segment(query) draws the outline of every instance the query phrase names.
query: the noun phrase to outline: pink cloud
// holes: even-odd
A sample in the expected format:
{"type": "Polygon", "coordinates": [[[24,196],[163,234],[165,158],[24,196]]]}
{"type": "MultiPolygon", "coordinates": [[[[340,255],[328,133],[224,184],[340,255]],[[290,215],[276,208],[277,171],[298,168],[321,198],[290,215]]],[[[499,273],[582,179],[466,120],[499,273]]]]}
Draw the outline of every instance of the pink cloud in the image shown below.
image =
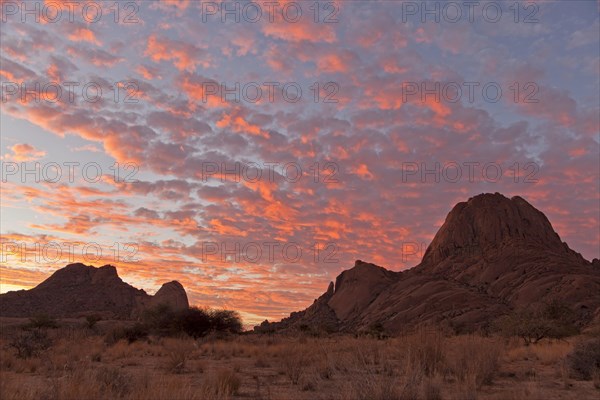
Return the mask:
{"type": "Polygon", "coordinates": [[[205,50],[188,43],[173,40],[166,38],[161,38],[156,35],[151,35],[148,39],[145,54],[151,58],[154,62],[167,61],[172,61],[176,68],[181,71],[186,70],[190,72],[194,71],[198,65],[206,68],[211,65],[210,55],[205,50]]]}
{"type": "Polygon", "coordinates": [[[12,154],[6,154],[5,159],[14,161],[18,162],[31,161],[36,160],[42,158],[46,155],[46,152],[38,149],[31,145],[26,143],[19,143],[21,144],[16,144],[10,147],[8,147],[12,154]]]}

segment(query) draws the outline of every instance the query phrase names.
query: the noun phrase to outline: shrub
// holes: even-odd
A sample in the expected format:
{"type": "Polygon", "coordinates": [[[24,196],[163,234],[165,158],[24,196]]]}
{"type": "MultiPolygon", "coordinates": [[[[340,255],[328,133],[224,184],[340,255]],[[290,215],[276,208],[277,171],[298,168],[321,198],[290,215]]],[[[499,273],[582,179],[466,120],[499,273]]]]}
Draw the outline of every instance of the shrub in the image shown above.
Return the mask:
{"type": "Polygon", "coordinates": [[[142,318],[145,326],[152,332],[162,336],[174,336],[185,334],[195,338],[203,337],[210,333],[241,333],[242,329],[242,324],[240,316],[237,312],[228,310],[207,310],[194,307],[178,311],[174,311],[166,305],[162,304],[144,311],[142,318]]]}
{"type": "Polygon", "coordinates": [[[220,370],[217,374],[209,377],[203,384],[203,398],[225,399],[237,394],[241,385],[241,379],[231,370],[220,370]]]}
{"type": "Polygon", "coordinates": [[[306,352],[302,347],[298,346],[299,347],[291,348],[285,355],[282,361],[283,372],[287,375],[293,385],[297,385],[304,374],[308,366],[308,356],[306,352]]]}
{"type": "Polygon", "coordinates": [[[568,364],[573,376],[579,379],[590,380],[600,371],[600,338],[593,339],[577,343],[573,351],[567,356],[568,364]]]}
{"type": "Polygon", "coordinates": [[[233,371],[229,370],[223,370],[218,373],[216,380],[217,393],[225,396],[229,396],[237,394],[241,385],[241,381],[239,377],[233,371]]]}
{"type": "Polygon", "coordinates": [[[97,322],[101,320],[101,318],[99,315],[93,314],[95,315],[90,315],[86,316],[85,326],[90,329],[94,329],[96,325],[97,322]]]}
{"type": "Polygon", "coordinates": [[[137,323],[132,326],[124,329],[124,338],[130,343],[134,342],[141,339],[147,338],[148,334],[148,329],[143,323],[137,323]]]}
{"type": "Polygon", "coordinates": [[[9,343],[9,346],[15,348],[17,352],[17,356],[20,358],[27,358],[39,355],[44,350],[48,349],[52,344],[52,342],[48,336],[47,332],[42,330],[36,329],[37,330],[19,332],[9,343]]]}
{"type": "Polygon", "coordinates": [[[130,388],[131,376],[117,368],[111,367],[101,367],[96,373],[95,378],[101,385],[104,390],[114,395],[113,397],[122,397],[130,392],[130,388]]]}
{"type": "Polygon", "coordinates": [[[191,337],[196,338],[204,336],[210,332],[212,324],[210,316],[203,310],[196,308],[190,308],[179,313],[178,318],[178,324],[181,330],[191,337]]]}
{"type": "Polygon", "coordinates": [[[541,310],[524,309],[516,311],[499,319],[496,323],[497,328],[507,336],[514,336],[522,338],[526,345],[536,343],[545,338],[562,339],[576,334],[580,331],[571,321],[573,314],[572,310],[565,305],[555,300],[545,305],[541,310]]]}
{"type": "Polygon", "coordinates": [[[143,323],[152,331],[160,335],[172,335],[178,331],[176,311],[175,313],[168,304],[161,304],[144,310],[142,317],[143,323]]]}
{"type": "Polygon", "coordinates": [[[169,352],[169,359],[167,365],[167,369],[172,372],[177,374],[182,373],[185,369],[187,361],[187,353],[176,351],[169,352]]]}
{"type": "Polygon", "coordinates": [[[147,326],[139,322],[130,327],[122,327],[116,328],[108,332],[105,337],[105,341],[108,345],[112,345],[123,339],[130,343],[130,344],[138,340],[142,339],[147,338],[149,332],[147,326]]]}
{"type": "Polygon", "coordinates": [[[372,324],[371,324],[366,332],[365,331],[366,335],[379,339],[384,339],[389,337],[389,335],[387,334],[383,325],[381,322],[376,322],[372,324]]]}
{"type": "Polygon", "coordinates": [[[425,375],[429,377],[433,376],[440,371],[445,363],[445,349],[443,336],[437,332],[431,332],[421,331],[417,336],[410,338],[408,352],[408,362],[410,367],[422,371],[425,375]]]}
{"type": "Polygon", "coordinates": [[[238,333],[242,332],[243,328],[241,318],[237,312],[229,310],[211,310],[209,313],[211,324],[212,330],[216,332],[231,333],[238,333]]]}
{"type": "Polygon", "coordinates": [[[41,314],[31,318],[29,322],[25,328],[30,329],[30,328],[37,329],[56,328],[58,327],[58,323],[56,319],[46,314],[41,314]]]}
{"type": "Polygon", "coordinates": [[[476,336],[464,336],[456,343],[453,346],[454,353],[452,357],[449,357],[448,362],[454,374],[460,382],[474,381],[478,389],[483,385],[488,385],[492,383],[493,379],[499,368],[499,358],[503,351],[503,347],[501,343],[476,336]]]}

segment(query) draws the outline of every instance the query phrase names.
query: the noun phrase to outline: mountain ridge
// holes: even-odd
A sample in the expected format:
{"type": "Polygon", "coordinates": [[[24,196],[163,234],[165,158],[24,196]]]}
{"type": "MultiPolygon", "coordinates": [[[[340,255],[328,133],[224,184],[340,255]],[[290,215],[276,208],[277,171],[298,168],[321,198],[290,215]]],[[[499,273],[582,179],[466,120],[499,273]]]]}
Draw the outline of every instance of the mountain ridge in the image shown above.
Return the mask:
{"type": "Polygon", "coordinates": [[[328,291],[305,310],[293,313],[279,322],[263,322],[255,331],[292,330],[304,325],[319,326],[326,330],[341,331],[361,331],[377,324],[392,332],[398,332],[422,324],[445,324],[458,332],[477,330],[490,325],[494,319],[515,309],[539,306],[555,298],[573,308],[578,322],[582,325],[600,321],[600,271],[598,260],[588,261],[562,241],[545,215],[519,196],[508,198],[498,193],[485,193],[456,204],[449,213],[425,253],[421,262],[412,268],[397,273],[357,259],[353,268],[343,271],[329,287],[328,291]],[[342,283],[352,276],[353,290],[345,290],[342,283]],[[328,315],[327,319],[320,321],[313,316],[328,315]]]}
{"type": "Polygon", "coordinates": [[[44,314],[55,317],[74,317],[92,314],[98,314],[106,318],[130,319],[138,317],[144,309],[160,304],[166,304],[175,309],[189,308],[187,295],[182,285],[176,281],[165,283],[154,296],[148,295],[144,290],[136,288],[124,282],[118,275],[116,267],[108,264],[97,268],[93,266],[80,263],[72,263],[56,271],[48,278],[32,289],[9,292],[0,295],[0,317],[30,317],[40,314],[44,314]]]}

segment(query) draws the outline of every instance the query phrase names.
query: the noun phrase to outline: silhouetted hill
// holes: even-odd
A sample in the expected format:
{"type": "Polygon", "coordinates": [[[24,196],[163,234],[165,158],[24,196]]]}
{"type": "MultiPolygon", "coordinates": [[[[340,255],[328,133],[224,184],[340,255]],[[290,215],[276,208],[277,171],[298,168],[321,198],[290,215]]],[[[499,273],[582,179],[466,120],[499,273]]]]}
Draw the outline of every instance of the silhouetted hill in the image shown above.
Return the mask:
{"type": "Polygon", "coordinates": [[[162,286],[155,296],[151,296],[141,289],[137,289],[121,280],[114,266],[108,265],[98,268],[79,263],[75,263],[58,270],[47,279],[33,289],[10,292],[0,295],[0,316],[7,317],[28,317],[41,314],[45,314],[56,317],[74,317],[90,314],[101,314],[107,318],[131,318],[137,316],[146,307],[162,303],[168,304],[175,309],[188,308],[188,302],[187,296],[183,287],[179,282],[173,281],[162,286]]]}
{"type": "Polygon", "coordinates": [[[448,325],[458,331],[470,331],[488,326],[493,320],[513,309],[539,306],[552,300],[558,300],[572,308],[579,325],[585,325],[595,319],[600,323],[600,269],[596,259],[593,264],[571,249],[559,237],[544,214],[520,197],[507,198],[497,193],[479,195],[456,205],[449,214],[425,253],[422,262],[414,268],[400,272],[395,272],[358,260],[354,267],[341,273],[325,294],[306,310],[295,313],[279,322],[262,324],[256,330],[290,330],[305,325],[328,330],[357,331],[380,325],[390,332],[397,332],[424,323],[448,325]]]}

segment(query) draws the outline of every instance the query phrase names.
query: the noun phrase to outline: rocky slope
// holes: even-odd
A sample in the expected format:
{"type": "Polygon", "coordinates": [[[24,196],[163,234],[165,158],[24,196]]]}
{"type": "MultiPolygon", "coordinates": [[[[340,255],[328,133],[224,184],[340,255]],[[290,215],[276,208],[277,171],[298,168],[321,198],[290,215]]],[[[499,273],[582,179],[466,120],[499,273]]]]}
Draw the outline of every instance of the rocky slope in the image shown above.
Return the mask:
{"type": "Polygon", "coordinates": [[[10,292],[0,295],[0,317],[27,317],[44,314],[56,317],[75,317],[92,314],[99,314],[106,318],[136,318],[144,308],[164,303],[175,309],[180,309],[189,307],[186,293],[182,285],[175,281],[164,284],[154,296],[147,295],[142,289],[137,289],[121,280],[114,266],[108,265],[98,268],[79,263],[68,265],[56,272],[33,289],[10,292]]]}
{"type": "Polygon", "coordinates": [[[393,333],[408,329],[422,323],[430,323],[448,326],[459,332],[484,328],[495,319],[513,309],[538,306],[553,299],[559,300],[573,309],[579,323],[583,325],[600,318],[600,266],[597,259],[592,264],[562,242],[546,217],[521,197],[507,198],[498,193],[479,195],[456,205],[449,214],[426,251],[421,264],[402,272],[393,272],[369,263],[356,261],[355,266],[339,275],[335,284],[331,283],[327,292],[307,309],[276,323],[264,322],[256,331],[293,330],[305,325],[317,327],[324,326],[329,330],[360,331],[378,325],[393,333]]]}

